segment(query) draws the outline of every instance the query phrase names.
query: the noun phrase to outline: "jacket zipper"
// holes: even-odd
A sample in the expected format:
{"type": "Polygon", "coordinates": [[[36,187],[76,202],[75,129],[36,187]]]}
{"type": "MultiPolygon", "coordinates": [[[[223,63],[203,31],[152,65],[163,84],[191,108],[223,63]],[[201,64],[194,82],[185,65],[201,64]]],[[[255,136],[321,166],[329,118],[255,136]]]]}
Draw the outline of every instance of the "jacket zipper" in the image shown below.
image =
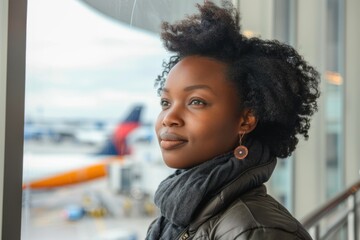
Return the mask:
{"type": "Polygon", "coordinates": [[[180,235],[178,239],[181,240],[187,240],[190,236],[188,232],[188,229],[185,229],[180,235]]]}

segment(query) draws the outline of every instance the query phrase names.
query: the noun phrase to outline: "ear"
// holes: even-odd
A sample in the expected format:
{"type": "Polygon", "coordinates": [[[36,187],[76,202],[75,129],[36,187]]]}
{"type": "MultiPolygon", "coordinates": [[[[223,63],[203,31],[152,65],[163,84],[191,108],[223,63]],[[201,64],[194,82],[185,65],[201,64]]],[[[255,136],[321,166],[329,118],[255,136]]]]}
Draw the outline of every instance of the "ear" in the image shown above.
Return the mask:
{"type": "Polygon", "coordinates": [[[251,109],[244,109],[240,117],[239,126],[239,134],[246,134],[254,130],[257,124],[257,120],[258,121],[254,113],[251,109]]]}

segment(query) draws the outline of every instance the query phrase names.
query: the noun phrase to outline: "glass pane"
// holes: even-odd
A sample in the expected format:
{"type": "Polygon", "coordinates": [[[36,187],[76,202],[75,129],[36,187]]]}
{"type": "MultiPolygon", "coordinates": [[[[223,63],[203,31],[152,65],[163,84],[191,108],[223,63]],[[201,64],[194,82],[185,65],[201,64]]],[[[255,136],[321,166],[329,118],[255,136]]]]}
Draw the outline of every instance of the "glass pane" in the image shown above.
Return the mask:
{"type": "Polygon", "coordinates": [[[162,69],[162,60],[169,58],[163,47],[158,33],[161,20],[174,20],[195,11],[195,3],[200,1],[175,2],[170,0],[158,1],[119,1],[115,3],[111,1],[45,0],[28,0],[28,9],[26,93],[24,159],[24,168],[23,177],[24,187],[22,221],[22,240],[41,239],[144,239],[149,224],[156,217],[157,211],[152,201],[154,192],[160,182],[173,171],[163,164],[154,136],[153,125],[160,107],[153,84],[155,79],[162,69]]]}
{"type": "Polygon", "coordinates": [[[345,240],[349,239],[348,236],[348,227],[346,222],[339,226],[339,229],[336,230],[331,234],[327,237],[323,239],[325,240],[345,240]]]}
{"type": "Polygon", "coordinates": [[[328,240],[337,239],[341,240],[342,239],[348,239],[346,233],[347,235],[348,229],[348,215],[347,215],[349,210],[348,205],[346,201],[343,202],[339,204],[329,212],[318,222],[319,226],[319,229],[320,239],[324,239],[328,240]]]}
{"type": "Polygon", "coordinates": [[[343,97],[344,86],[343,71],[343,56],[344,52],[343,45],[343,24],[344,22],[342,10],[342,0],[328,0],[327,3],[326,54],[326,71],[325,75],[326,89],[325,88],[326,96],[325,102],[326,106],[325,110],[326,114],[326,162],[327,172],[326,181],[327,185],[326,192],[327,198],[330,198],[343,189],[343,150],[343,128],[344,124],[343,119],[344,113],[344,104],[343,97]]]}
{"type": "Polygon", "coordinates": [[[294,210],[293,209],[293,172],[293,159],[294,158],[290,157],[285,159],[278,159],[277,165],[272,176],[269,181],[268,186],[272,196],[276,198],[285,207],[290,211],[294,210]]]}

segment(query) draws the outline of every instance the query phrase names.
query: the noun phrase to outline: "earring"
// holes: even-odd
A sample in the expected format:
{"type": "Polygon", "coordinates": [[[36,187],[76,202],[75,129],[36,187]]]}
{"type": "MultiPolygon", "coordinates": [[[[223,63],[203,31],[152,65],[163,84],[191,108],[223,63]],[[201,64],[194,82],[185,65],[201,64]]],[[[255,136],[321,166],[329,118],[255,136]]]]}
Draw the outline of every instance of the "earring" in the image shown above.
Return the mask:
{"type": "Polygon", "coordinates": [[[242,139],[244,135],[244,132],[241,136],[240,134],[239,146],[234,150],[234,155],[237,159],[242,160],[248,155],[248,150],[246,146],[242,145],[242,139]]]}

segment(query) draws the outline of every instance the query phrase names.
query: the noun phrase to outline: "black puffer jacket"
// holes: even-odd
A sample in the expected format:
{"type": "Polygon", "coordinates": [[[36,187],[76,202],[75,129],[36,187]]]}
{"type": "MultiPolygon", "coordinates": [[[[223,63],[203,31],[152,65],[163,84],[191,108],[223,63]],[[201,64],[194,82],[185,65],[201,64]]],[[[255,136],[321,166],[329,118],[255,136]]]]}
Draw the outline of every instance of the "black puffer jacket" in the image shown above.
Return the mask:
{"type": "MultiPolygon", "coordinates": [[[[253,189],[241,196],[228,207],[216,215],[212,215],[210,211],[217,211],[213,208],[219,207],[218,203],[212,202],[208,203],[214,207],[208,207],[200,213],[198,218],[182,233],[179,239],[183,240],[186,239],[202,240],[219,239],[230,240],[234,239],[239,240],[289,240],[287,239],[305,240],[312,239],[309,235],[297,220],[279,203],[266,193],[266,188],[263,184],[263,186],[253,189]]],[[[221,202],[221,198],[227,195],[223,193],[219,193],[218,199],[213,200],[217,202],[221,202]]]]}

